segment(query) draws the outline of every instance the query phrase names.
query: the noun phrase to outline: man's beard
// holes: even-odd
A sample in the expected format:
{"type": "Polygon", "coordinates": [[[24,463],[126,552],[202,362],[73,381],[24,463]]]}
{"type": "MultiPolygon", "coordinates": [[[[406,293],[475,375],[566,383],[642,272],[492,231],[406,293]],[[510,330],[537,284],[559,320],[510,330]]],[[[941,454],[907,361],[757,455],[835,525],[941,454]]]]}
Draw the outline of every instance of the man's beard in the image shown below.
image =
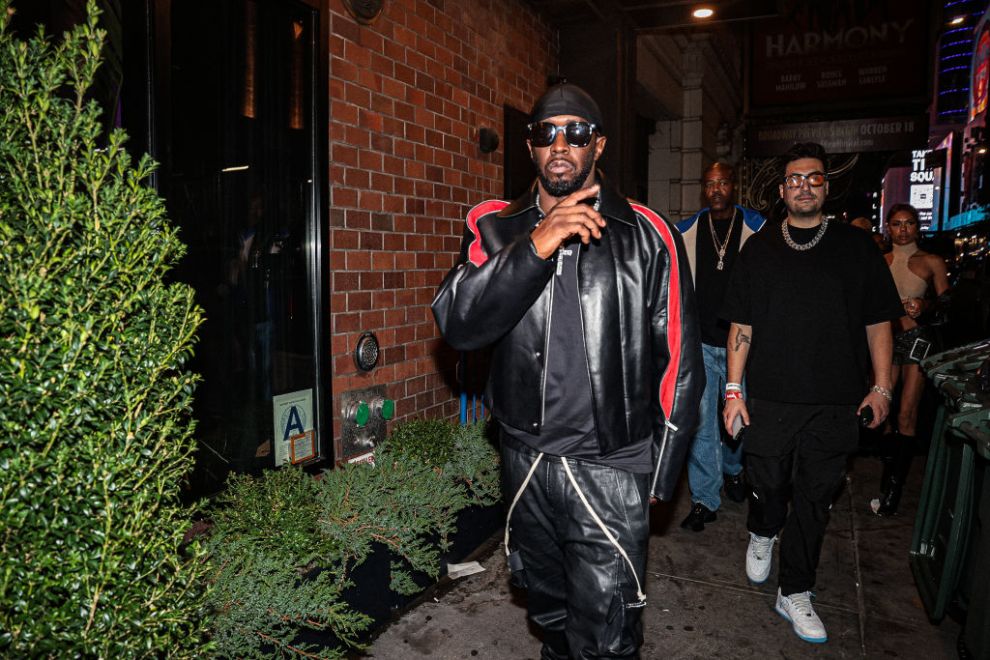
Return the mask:
{"type": "Polygon", "coordinates": [[[787,210],[790,217],[797,219],[809,219],[817,217],[822,212],[824,205],[824,200],[820,201],[809,208],[801,209],[796,201],[791,206],[785,202],[785,207],[787,210]]]}
{"type": "Polygon", "coordinates": [[[543,187],[552,197],[561,198],[571,194],[581,189],[590,174],[595,162],[592,152],[590,150],[586,157],[580,164],[580,168],[573,178],[569,180],[561,178],[555,179],[551,179],[542,168],[538,173],[539,179],[543,187]]]}

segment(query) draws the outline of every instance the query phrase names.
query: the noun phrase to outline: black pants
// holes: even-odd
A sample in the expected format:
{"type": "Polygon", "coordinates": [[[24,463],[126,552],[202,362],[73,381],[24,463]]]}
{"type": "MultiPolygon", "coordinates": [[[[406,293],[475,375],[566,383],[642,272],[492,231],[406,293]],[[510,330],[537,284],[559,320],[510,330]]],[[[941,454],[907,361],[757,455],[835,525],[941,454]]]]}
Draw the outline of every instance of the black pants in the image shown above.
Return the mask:
{"type": "Polygon", "coordinates": [[[747,524],[749,531],[764,537],[780,536],[779,586],[783,595],[812,590],[833,496],[843,480],[848,455],[856,450],[858,442],[858,424],[854,405],[821,405],[793,404],[754,399],[748,402],[751,424],[747,432],[745,460],[748,478],[753,488],[747,524]]]}
{"type": "MultiPolygon", "coordinates": [[[[558,457],[545,455],[509,519],[511,549],[520,553],[524,570],[512,578],[528,590],[527,603],[529,618],[545,632],[541,659],[638,658],[643,637],[641,615],[645,602],[638,601],[636,583],[625,560],[600,529],[577,494],[558,457]]],[[[649,531],[648,508],[649,474],[637,474],[568,458],[568,463],[578,484],[596,513],[629,556],[643,590],[644,586],[649,531]]],[[[514,497],[537,455],[502,443],[504,491],[508,499],[514,497]]]]}

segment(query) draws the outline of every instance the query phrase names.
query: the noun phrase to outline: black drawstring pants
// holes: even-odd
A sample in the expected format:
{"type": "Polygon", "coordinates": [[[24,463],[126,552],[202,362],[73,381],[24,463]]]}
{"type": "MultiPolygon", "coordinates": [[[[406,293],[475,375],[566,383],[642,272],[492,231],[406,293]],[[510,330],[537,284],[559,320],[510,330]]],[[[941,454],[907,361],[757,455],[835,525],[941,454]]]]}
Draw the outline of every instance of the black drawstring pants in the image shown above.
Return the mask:
{"type": "MultiPolygon", "coordinates": [[[[643,638],[641,614],[645,602],[638,601],[635,580],[630,574],[628,564],[600,529],[577,494],[558,457],[545,455],[507,522],[510,527],[510,550],[519,551],[524,570],[513,572],[513,582],[528,589],[527,604],[529,618],[545,632],[541,658],[547,660],[607,658],[638,658],[643,638]]],[[[605,466],[568,458],[572,474],[596,513],[627,553],[645,590],[645,572],[649,531],[648,500],[649,475],[631,473],[605,466]]],[[[537,454],[502,443],[504,494],[511,500],[519,489],[537,454]]]]}

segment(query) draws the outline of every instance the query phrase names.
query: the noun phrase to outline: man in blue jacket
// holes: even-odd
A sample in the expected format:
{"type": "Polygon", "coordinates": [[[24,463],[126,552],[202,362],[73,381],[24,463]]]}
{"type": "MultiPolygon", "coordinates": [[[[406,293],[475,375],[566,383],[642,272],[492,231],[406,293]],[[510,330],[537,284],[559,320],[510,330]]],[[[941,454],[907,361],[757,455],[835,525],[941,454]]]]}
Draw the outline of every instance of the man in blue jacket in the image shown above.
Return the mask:
{"type": "Polygon", "coordinates": [[[688,478],[693,507],[680,526],[696,532],[702,531],[707,523],[715,521],[720,504],[720,491],[724,483],[726,494],[732,501],[741,502],[746,498],[742,460],[743,450],[741,441],[729,447],[722,442],[719,408],[725,391],[742,392],[742,384],[726,382],[726,345],[728,324],[719,318],[719,311],[736,256],[746,240],[762,227],[765,221],[757,211],[735,204],[735,174],[733,166],[715,161],[703,174],[703,191],[709,206],[677,226],[683,236],[694,283],[699,314],[706,383],[699,413],[699,423],[691,445],[688,461],[688,478]]]}
{"type": "Polygon", "coordinates": [[[506,550],[515,583],[528,588],[528,617],[544,631],[541,658],[636,658],[641,644],[650,500],[671,498],[694,425],[702,381],[700,344],[689,268],[679,234],[658,213],[620,197],[594,168],[606,145],[602,114],[594,100],[577,86],[564,83],[552,87],[534,104],[526,142],[539,176],[529,191],[512,203],[492,199],[469,211],[459,261],[445,278],[431,307],[446,342],[459,351],[494,347],[486,396],[500,430],[505,493],[511,500],[506,528],[506,550]]]}

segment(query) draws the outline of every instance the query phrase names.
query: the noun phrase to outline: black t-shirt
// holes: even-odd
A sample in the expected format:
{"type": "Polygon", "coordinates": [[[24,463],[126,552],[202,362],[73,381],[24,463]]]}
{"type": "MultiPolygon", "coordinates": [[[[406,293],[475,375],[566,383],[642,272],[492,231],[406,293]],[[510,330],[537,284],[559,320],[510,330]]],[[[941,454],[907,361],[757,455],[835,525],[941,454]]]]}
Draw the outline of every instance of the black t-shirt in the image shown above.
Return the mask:
{"type": "MultiPolygon", "coordinates": [[[[723,319],[752,326],[752,341],[746,367],[748,395],[754,398],[793,403],[848,404],[860,402],[866,392],[869,357],[865,326],[897,318],[904,313],[888,268],[869,235],[854,227],[832,221],[819,244],[806,251],[796,251],[785,243],[779,224],[765,227],[746,242],[732,272],[722,311],[723,319]]],[[[801,245],[812,240],[819,227],[807,229],[788,228],[793,241],[801,245]]]]}
{"type": "Polygon", "coordinates": [[[540,435],[536,435],[502,424],[506,435],[534,449],[548,454],[597,462],[633,472],[650,472],[652,465],[652,438],[622,448],[605,457],[601,456],[596,433],[593,400],[584,334],[584,322],[594,323],[596,319],[582,319],[577,271],[580,251],[591,249],[607,249],[600,246],[585,246],[573,238],[557,253],[555,273],[553,277],[550,320],[545,361],[544,414],[540,435]]]}
{"type": "Polygon", "coordinates": [[[706,344],[723,348],[727,345],[728,324],[720,318],[719,314],[733,264],[737,256],[742,231],[743,219],[742,213],[735,209],[736,216],[734,224],[729,220],[714,220],[715,231],[719,242],[724,241],[730,225],[732,229],[723,261],[723,270],[717,270],[718,258],[713,242],[707,213],[697,220],[695,289],[702,341],[706,344]]]}

